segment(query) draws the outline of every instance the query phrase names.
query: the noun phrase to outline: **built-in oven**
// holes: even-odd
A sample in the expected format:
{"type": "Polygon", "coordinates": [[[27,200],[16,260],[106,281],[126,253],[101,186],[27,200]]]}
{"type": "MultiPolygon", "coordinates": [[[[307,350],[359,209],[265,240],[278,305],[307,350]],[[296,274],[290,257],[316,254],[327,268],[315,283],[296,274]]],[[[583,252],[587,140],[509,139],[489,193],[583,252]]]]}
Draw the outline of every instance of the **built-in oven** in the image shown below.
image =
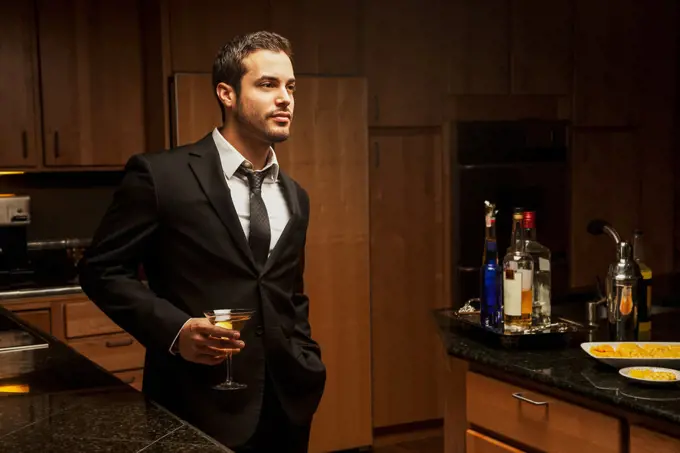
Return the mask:
{"type": "Polygon", "coordinates": [[[452,307],[459,307],[468,299],[480,296],[480,271],[485,234],[484,203],[486,199],[497,205],[498,213],[496,224],[500,263],[511,241],[513,208],[519,207],[536,212],[537,240],[551,250],[552,287],[553,299],[558,298],[568,290],[569,278],[568,254],[569,244],[570,200],[568,157],[569,153],[569,123],[562,121],[523,120],[519,121],[463,121],[452,123],[451,161],[452,165],[451,189],[452,201],[452,307]]]}

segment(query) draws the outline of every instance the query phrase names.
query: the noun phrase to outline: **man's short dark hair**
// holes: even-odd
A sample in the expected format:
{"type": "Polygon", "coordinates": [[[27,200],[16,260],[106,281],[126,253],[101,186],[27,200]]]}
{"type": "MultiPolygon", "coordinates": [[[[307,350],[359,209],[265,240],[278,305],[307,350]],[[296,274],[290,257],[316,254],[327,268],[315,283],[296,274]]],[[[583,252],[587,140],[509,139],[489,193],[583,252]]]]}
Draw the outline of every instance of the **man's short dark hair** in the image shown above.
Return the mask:
{"type": "MultiPolygon", "coordinates": [[[[259,31],[235,37],[221,48],[214,61],[212,71],[213,88],[216,93],[216,88],[219,83],[225,83],[231,86],[238,96],[241,91],[241,82],[246,70],[243,60],[252,53],[259,50],[267,50],[275,52],[283,52],[292,59],[292,48],[290,42],[281,35],[266,31],[259,31]]],[[[218,99],[223,121],[227,120],[224,106],[218,99]]]]}

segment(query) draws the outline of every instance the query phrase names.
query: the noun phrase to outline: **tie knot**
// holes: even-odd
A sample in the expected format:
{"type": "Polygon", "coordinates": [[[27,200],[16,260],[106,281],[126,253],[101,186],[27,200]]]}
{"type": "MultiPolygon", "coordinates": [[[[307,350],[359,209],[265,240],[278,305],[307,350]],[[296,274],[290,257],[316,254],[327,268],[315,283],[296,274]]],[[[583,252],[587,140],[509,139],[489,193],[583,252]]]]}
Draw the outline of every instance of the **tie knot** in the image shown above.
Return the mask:
{"type": "Polygon", "coordinates": [[[243,164],[238,168],[237,173],[246,177],[251,190],[256,193],[260,193],[263,181],[269,173],[269,169],[272,167],[257,171],[247,168],[243,164]]]}

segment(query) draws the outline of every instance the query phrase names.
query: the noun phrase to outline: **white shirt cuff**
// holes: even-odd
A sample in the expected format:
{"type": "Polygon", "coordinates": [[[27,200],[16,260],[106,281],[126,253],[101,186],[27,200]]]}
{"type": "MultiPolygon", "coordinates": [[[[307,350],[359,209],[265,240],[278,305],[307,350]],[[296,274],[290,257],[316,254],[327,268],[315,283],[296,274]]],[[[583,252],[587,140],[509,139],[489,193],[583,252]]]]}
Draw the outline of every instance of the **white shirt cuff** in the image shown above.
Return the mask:
{"type": "Polygon", "coordinates": [[[177,334],[170,346],[169,350],[170,354],[175,355],[176,355],[174,351],[173,353],[173,348],[178,339],[180,333],[182,329],[183,329],[187,322],[189,322],[191,318],[187,320],[180,329],[177,334]]]}

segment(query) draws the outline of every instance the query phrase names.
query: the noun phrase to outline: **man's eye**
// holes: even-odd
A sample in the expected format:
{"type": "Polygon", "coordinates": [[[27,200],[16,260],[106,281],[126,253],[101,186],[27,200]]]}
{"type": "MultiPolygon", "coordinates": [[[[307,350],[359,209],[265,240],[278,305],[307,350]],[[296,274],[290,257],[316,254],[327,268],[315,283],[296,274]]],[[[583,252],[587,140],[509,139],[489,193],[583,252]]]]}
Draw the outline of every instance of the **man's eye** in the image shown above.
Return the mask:
{"type": "Polygon", "coordinates": [[[261,85],[264,87],[269,88],[273,87],[273,84],[269,82],[266,82],[261,85]]]}
{"type": "Polygon", "coordinates": [[[296,86],[294,85],[290,85],[288,88],[289,91],[294,92],[296,91],[296,86]]]}

